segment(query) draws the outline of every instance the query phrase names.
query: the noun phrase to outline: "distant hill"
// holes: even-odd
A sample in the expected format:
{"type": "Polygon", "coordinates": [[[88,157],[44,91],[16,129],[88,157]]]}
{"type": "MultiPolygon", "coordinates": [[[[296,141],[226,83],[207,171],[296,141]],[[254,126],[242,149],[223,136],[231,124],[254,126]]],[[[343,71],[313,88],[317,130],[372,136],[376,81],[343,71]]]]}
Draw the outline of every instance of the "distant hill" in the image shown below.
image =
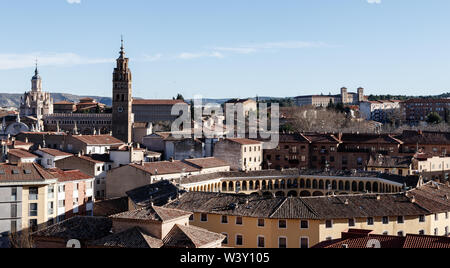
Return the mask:
{"type": "MultiPolygon", "coordinates": [[[[80,96],[71,94],[63,93],[51,93],[51,95],[54,100],[54,102],[66,101],[77,102],[82,98],[89,97],[94,99],[98,102],[111,106],[112,104],[112,100],[110,97],[88,96],[80,96]]],[[[17,109],[20,105],[20,101],[23,94],[14,94],[0,93],[0,107],[17,107],[17,109]]]]}

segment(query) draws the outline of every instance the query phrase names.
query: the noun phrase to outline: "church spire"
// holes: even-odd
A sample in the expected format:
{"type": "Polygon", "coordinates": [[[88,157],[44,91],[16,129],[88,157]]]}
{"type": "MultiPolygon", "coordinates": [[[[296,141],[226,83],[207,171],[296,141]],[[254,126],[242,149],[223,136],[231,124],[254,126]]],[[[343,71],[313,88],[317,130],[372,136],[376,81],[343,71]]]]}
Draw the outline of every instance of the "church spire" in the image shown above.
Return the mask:
{"type": "Polygon", "coordinates": [[[121,46],[120,50],[121,48],[120,54],[120,58],[121,58],[123,59],[125,55],[124,46],[123,34],[121,37],[121,46]]]}

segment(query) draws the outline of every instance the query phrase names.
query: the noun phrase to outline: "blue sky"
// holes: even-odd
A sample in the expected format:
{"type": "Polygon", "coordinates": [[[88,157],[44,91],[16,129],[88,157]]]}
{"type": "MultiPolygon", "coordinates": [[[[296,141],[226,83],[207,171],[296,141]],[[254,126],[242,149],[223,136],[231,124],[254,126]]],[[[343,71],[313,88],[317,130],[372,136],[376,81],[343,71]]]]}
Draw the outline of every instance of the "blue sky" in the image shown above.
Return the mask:
{"type": "Polygon", "coordinates": [[[22,93],[30,88],[30,79],[33,73],[34,58],[38,57],[45,90],[86,95],[111,96],[112,71],[120,46],[120,34],[124,35],[127,55],[131,60],[131,66],[134,77],[134,96],[148,98],[170,98],[179,92],[188,97],[200,94],[207,97],[290,96],[317,93],[337,93],[343,85],[353,91],[362,85],[369,94],[438,94],[450,91],[450,0],[221,0],[80,0],[25,0],[2,0],[0,22],[0,93],[22,93]]]}

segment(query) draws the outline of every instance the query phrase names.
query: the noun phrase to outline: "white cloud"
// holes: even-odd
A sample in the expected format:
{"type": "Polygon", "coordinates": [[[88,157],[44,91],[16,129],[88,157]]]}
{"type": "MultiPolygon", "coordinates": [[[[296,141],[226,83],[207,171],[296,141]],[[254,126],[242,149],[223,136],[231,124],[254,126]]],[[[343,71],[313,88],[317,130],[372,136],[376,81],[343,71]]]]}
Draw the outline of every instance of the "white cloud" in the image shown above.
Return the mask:
{"type": "Polygon", "coordinates": [[[67,3],[72,4],[81,4],[81,0],[67,0],[67,3]]]}
{"type": "Polygon", "coordinates": [[[37,58],[38,60],[39,66],[63,66],[79,65],[92,64],[107,63],[114,62],[114,59],[98,58],[86,58],[73,53],[30,53],[28,54],[0,54],[0,70],[17,69],[33,67],[37,58]]]}
{"type": "Polygon", "coordinates": [[[222,53],[216,52],[207,52],[193,53],[183,52],[185,53],[181,53],[175,58],[186,60],[188,60],[200,58],[224,58],[224,56],[222,53]]]}
{"type": "Polygon", "coordinates": [[[368,0],[366,1],[370,4],[381,4],[382,1],[380,0],[368,0]]]}

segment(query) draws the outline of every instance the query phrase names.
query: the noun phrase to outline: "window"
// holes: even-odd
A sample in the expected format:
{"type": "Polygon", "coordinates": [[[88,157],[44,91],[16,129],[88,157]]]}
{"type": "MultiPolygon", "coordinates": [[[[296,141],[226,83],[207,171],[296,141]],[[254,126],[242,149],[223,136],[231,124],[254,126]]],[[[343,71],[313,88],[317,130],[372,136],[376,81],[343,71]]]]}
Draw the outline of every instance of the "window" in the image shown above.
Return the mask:
{"type": "Polygon", "coordinates": [[[425,215],[421,215],[420,217],[419,215],[419,221],[420,223],[424,223],[426,220],[426,219],[425,215]]]}
{"type": "Polygon", "coordinates": [[[403,237],[404,236],[404,232],[403,231],[399,231],[398,234],[399,237],[403,237]]]}
{"type": "Polygon", "coordinates": [[[13,221],[15,220],[11,221],[11,227],[10,231],[11,230],[10,232],[12,233],[16,233],[17,231],[17,221],[13,221]]]}
{"type": "Polygon", "coordinates": [[[201,214],[201,222],[207,222],[208,220],[208,215],[206,214],[201,214]]]}
{"type": "Polygon", "coordinates": [[[305,237],[302,237],[300,240],[300,248],[304,249],[308,249],[309,247],[309,238],[305,237]]]}
{"type": "Polygon", "coordinates": [[[327,229],[333,228],[333,224],[332,220],[327,220],[325,224],[327,229]]]}
{"type": "Polygon", "coordinates": [[[223,217],[222,215],[222,222],[221,220],[222,224],[227,224],[228,222],[228,218],[225,214],[223,217]]]}
{"type": "Polygon", "coordinates": [[[382,219],[383,223],[384,224],[386,224],[384,225],[389,224],[389,217],[383,217],[383,221],[382,219]]]}
{"type": "Polygon", "coordinates": [[[372,225],[374,225],[374,218],[370,217],[367,219],[367,224],[371,226],[372,225]]]}
{"type": "Polygon", "coordinates": [[[194,214],[192,214],[189,219],[189,221],[194,221],[194,214]]]}
{"type": "Polygon", "coordinates": [[[236,217],[236,225],[243,225],[243,221],[242,217],[236,217]]]}
{"type": "Polygon", "coordinates": [[[287,238],[285,237],[279,237],[279,248],[287,248],[287,238]]]}
{"type": "Polygon", "coordinates": [[[399,216],[397,221],[399,225],[400,224],[404,224],[404,217],[403,216],[399,216]]]}
{"type": "Polygon", "coordinates": [[[384,237],[385,236],[388,236],[390,234],[388,233],[390,232],[387,231],[383,232],[384,237]]]}
{"type": "Polygon", "coordinates": [[[439,221],[439,214],[435,214],[435,221],[439,221]]]}
{"type": "Polygon", "coordinates": [[[282,229],[286,229],[287,228],[287,224],[286,220],[279,220],[279,228],[282,229]]]}
{"type": "Polygon", "coordinates": [[[61,193],[65,192],[65,185],[62,185],[58,186],[58,192],[61,193]]]}
{"type": "Polygon", "coordinates": [[[38,188],[34,187],[30,188],[29,189],[29,200],[38,200],[38,188]]]}
{"type": "Polygon", "coordinates": [[[243,244],[243,236],[241,235],[236,235],[236,245],[238,246],[242,246],[243,244]]]}
{"type": "Polygon", "coordinates": [[[15,187],[11,188],[11,201],[17,201],[17,189],[18,188],[15,187]]]}
{"type": "Polygon", "coordinates": [[[60,208],[64,208],[65,206],[65,200],[59,200],[58,203],[58,207],[60,208]]]}
{"type": "Polygon", "coordinates": [[[355,227],[355,219],[349,219],[349,227],[355,227]]]}
{"type": "Polygon", "coordinates": [[[301,221],[301,229],[308,229],[309,227],[309,222],[307,221],[301,221]]]}
{"type": "Polygon", "coordinates": [[[265,246],[265,240],[264,236],[258,236],[258,241],[257,245],[258,243],[258,248],[264,248],[265,246]]]}
{"type": "Polygon", "coordinates": [[[228,243],[228,234],[227,233],[223,233],[221,234],[225,236],[225,238],[222,243],[222,244],[227,245],[228,243]]]}
{"type": "Polygon", "coordinates": [[[37,229],[38,224],[37,219],[33,219],[29,221],[29,227],[32,231],[36,231],[37,229]]]}
{"type": "Polygon", "coordinates": [[[29,206],[29,215],[30,217],[34,217],[38,216],[38,204],[36,203],[31,203],[29,206]]]}
{"type": "Polygon", "coordinates": [[[439,235],[439,230],[440,229],[436,228],[434,230],[434,235],[437,236],[439,235]]]}
{"type": "Polygon", "coordinates": [[[425,235],[425,231],[424,230],[420,230],[419,233],[419,235],[425,235]]]}
{"type": "Polygon", "coordinates": [[[263,219],[258,219],[258,227],[264,227],[265,225],[265,220],[263,219]]]}
{"type": "Polygon", "coordinates": [[[17,218],[17,208],[18,208],[17,204],[11,204],[11,218],[17,218]]]}

